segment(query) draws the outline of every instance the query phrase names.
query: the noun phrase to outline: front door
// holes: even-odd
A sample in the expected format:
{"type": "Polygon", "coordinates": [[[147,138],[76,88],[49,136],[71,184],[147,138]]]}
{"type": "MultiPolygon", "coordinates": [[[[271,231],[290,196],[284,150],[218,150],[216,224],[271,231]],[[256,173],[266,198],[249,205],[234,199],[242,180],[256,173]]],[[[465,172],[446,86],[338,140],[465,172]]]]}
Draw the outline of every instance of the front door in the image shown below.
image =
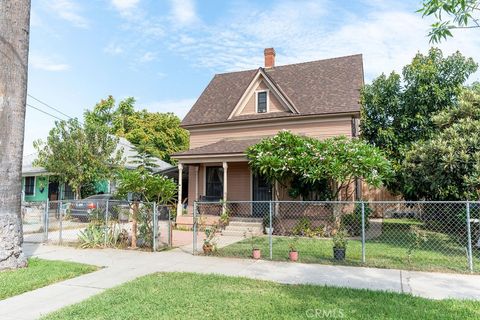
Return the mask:
{"type": "Polygon", "coordinates": [[[263,217],[268,214],[269,210],[269,205],[267,202],[272,200],[272,187],[270,182],[260,175],[254,174],[252,183],[253,187],[253,193],[252,197],[254,201],[252,211],[254,217],[263,217]],[[256,203],[256,201],[265,201],[263,202],[256,203]]]}
{"type": "Polygon", "coordinates": [[[48,197],[49,201],[57,201],[59,198],[59,183],[57,182],[50,182],[48,188],[48,197]]]}

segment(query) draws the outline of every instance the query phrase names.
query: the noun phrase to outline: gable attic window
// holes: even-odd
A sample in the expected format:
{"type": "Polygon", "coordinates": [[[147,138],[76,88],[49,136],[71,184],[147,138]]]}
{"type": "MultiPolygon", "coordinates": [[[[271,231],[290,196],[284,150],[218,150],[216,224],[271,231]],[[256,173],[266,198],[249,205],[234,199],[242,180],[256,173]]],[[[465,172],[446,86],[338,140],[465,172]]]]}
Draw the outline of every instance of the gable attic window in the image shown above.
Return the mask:
{"type": "Polygon", "coordinates": [[[268,91],[257,91],[256,94],[256,107],[257,113],[266,113],[267,111],[268,95],[268,91]]]}

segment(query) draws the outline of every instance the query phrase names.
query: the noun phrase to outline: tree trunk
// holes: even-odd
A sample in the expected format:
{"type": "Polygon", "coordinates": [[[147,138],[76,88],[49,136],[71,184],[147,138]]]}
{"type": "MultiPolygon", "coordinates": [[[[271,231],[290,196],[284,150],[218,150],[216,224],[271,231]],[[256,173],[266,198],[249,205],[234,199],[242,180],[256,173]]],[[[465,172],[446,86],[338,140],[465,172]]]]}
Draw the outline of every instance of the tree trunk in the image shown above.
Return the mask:
{"type": "Polygon", "coordinates": [[[136,201],[135,201],[133,209],[132,222],[132,229],[131,244],[131,248],[136,249],[137,247],[137,241],[138,223],[139,207],[139,203],[136,201]]]}
{"type": "Polygon", "coordinates": [[[0,269],[26,267],[26,260],[22,250],[23,237],[22,232],[21,209],[21,195],[22,191],[21,178],[24,136],[27,87],[29,38],[30,0],[0,0],[0,182],[0,269]]]}

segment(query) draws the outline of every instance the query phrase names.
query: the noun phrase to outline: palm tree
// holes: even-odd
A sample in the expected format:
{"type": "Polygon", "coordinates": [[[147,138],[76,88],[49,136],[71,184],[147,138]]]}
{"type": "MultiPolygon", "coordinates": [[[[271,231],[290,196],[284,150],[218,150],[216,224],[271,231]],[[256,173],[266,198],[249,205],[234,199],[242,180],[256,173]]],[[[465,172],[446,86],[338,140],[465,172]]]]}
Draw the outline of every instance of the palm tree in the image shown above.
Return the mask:
{"type": "Polygon", "coordinates": [[[27,263],[22,250],[23,238],[21,220],[21,178],[27,87],[30,12],[31,0],[0,0],[0,269],[25,267],[27,263]]]}

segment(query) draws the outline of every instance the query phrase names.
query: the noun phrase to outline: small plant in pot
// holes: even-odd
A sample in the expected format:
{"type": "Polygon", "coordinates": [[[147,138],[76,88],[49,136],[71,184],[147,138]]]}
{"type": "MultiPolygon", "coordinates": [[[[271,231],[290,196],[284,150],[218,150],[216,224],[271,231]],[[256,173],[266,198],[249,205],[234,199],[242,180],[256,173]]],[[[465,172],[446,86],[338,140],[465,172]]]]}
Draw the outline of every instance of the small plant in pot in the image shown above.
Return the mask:
{"type": "Polygon", "coordinates": [[[216,226],[211,226],[213,227],[207,227],[205,230],[205,238],[202,247],[205,255],[209,255],[213,253],[216,249],[216,234],[217,230],[216,226]]]}
{"type": "Polygon", "coordinates": [[[333,240],[333,253],[334,259],[338,261],[342,261],[345,260],[347,243],[348,243],[348,238],[347,240],[348,235],[347,231],[343,230],[339,230],[333,237],[332,242],[333,240]]]}
{"type": "MultiPolygon", "coordinates": [[[[252,249],[252,258],[255,259],[260,259],[261,257],[261,251],[259,247],[257,246],[255,237],[251,229],[248,229],[248,233],[249,239],[252,249]]],[[[247,233],[246,234],[245,232],[244,237],[247,237],[247,233]]]]}
{"type": "Polygon", "coordinates": [[[298,236],[294,236],[296,237],[291,238],[289,244],[289,257],[290,261],[294,262],[298,261],[298,255],[297,244],[299,239],[298,236]]]}

